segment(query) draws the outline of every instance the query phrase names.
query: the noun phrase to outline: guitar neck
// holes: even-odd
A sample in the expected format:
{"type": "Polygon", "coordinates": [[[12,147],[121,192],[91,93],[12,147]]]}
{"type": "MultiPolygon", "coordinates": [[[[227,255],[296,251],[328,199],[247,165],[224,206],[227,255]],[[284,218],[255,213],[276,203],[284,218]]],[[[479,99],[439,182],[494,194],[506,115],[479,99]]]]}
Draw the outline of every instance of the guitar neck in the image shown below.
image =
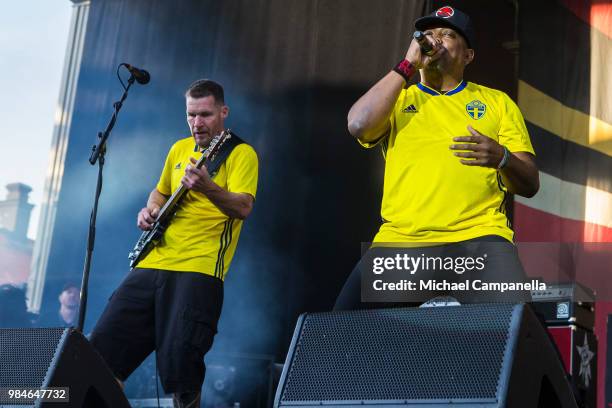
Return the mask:
{"type": "Polygon", "coordinates": [[[170,216],[171,216],[184,196],[188,191],[188,190],[185,186],[181,184],[174,192],[161,209],[158,216],[157,221],[162,222],[170,216]]]}
{"type": "MultiPolygon", "coordinates": [[[[189,190],[188,188],[181,184],[173,193],[160,211],[156,221],[162,223],[168,219],[173,215],[182,199],[189,190]]],[[[229,130],[222,132],[220,135],[214,138],[209,147],[202,155],[195,165],[198,170],[203,166],[207,157],[214,157],[219,149],[230,136],[231,138],[229,130]]]]}

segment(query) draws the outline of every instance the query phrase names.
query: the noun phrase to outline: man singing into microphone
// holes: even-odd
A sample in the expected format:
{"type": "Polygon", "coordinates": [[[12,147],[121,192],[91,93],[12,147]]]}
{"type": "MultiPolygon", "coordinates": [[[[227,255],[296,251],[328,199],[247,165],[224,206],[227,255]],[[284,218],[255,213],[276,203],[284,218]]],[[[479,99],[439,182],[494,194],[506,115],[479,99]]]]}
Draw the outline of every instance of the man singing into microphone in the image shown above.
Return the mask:
{"type": "MultiPolygon", "coordinates": [[[[477,277],[497,281],[523,281],[525,276],[513,244],[513,232],[505,212],[508,193],[531,197],[539,190],[539,178],[532,146],[521,114],[515,103],[503,92],[465,81],[463,77],[465,68],[474,58],[474,32],[470,18],[458,9],[447,6],[415,21],[415,29],[425,33],[423,46],[413,39],[404,59],[370,89],[353,105],[348,114],[348,131],[365,147],[382,146],[386,164],[381,212],[383,222],[367,255],[389,253],[389,248],[379,248],[384,243],[412,248],[401,250],[413,256],[432,254],[439,256],[451,254],[458,256],[485,254],[487,270],[477,277]],[[407,83],[418,70],[421,82],[407,87],[407,83]]],[[[381,305],[361,303],[360,269],[372,271],[362,260],[347,281],[336,302],[335,309],[349,309],[381,305]]],[[[493,294],[470,297],[471,293],[452,293],[464,301],[497,300],[493,294]]],[[[514,300],[529,300],[525,293],[519,293],[514,300]]]]}
{"type": "MultiPolygon", "coordinates": [[[[186,114],[191,136],[178,140],[169,151],[159,182],[150,194],[146,206],[138,213],[137,224],[141,230],[150,230],[161,209],[175,190],[182,185],[189,189],[157,246],[130,272],[113,295],[91,334],[91,342],[105,360],[118,380],[124,381],[154,349],[157,353],[157,365],[164,390],[174,395],[174,407],[199,408],[205,369],[203,358],[212,345],[223,301],[223,282],[235,252],[243,220],[250,214],[255,198],[258,174],[258,160],[254,149],[246,143],[232,143],[232,148],[214,174],[209,174],[206,167],[198,169],[193,165],[201,156],[200,151],[208,147],[214,137],[224,131],[224,121],[229,112],[221,85],[211,80],[197,80],[186,91],[186,114]]],[[[232,133],[232,140],[240,140],[232,133]]]]}

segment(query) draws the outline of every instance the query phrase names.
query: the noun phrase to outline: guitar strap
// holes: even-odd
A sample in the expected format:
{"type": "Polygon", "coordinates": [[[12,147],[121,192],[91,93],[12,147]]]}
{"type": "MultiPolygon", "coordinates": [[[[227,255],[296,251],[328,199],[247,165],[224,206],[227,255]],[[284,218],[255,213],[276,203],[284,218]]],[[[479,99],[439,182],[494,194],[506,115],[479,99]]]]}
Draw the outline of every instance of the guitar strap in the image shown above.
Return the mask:
{"type": "Polygon", "coordinates": [[[236,146],[245,142],[234,133],[230,131],[231,138],[222,145],[214,160],[213,161],[205,160],[204,164],[211,178],[215,176],[221,165],[227,158],[236,146]]]}

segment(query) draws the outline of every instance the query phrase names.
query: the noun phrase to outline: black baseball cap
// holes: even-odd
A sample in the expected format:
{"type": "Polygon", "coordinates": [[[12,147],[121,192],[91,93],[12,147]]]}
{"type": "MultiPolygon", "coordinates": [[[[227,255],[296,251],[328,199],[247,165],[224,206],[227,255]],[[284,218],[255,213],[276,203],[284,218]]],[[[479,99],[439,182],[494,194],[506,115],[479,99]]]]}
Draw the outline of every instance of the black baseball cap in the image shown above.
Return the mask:
{"type": "Polygon", "coordinates": [[[438,9],[431,14],[420,18],[415,21],[415,28],[418,30],[423,31],[435,26],[444,26],[452,28],[462,35],[466,41],[469,48],[473,48],[475,42],[475,38],[473,26],[470,17],[466,14],[455,8],[449,6],[445,6],[438,9]]]}

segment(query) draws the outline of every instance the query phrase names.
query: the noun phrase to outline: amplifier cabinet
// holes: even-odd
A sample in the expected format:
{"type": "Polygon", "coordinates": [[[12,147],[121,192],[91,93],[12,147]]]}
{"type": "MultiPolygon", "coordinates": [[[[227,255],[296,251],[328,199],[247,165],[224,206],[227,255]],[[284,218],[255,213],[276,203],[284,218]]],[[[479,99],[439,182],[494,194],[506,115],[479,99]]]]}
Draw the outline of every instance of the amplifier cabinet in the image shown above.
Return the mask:
{"type": "Polygon", "coordinates": [[[566,326],[548,327],[547,329],[550,335],[557,347],[561,360],[567,372],[571,376],[570,381],[574,389],[581,401],[583,407],[596,407],[597,343],[595,335],[590,331],[574,325],[568,325],[566,326]]]}

